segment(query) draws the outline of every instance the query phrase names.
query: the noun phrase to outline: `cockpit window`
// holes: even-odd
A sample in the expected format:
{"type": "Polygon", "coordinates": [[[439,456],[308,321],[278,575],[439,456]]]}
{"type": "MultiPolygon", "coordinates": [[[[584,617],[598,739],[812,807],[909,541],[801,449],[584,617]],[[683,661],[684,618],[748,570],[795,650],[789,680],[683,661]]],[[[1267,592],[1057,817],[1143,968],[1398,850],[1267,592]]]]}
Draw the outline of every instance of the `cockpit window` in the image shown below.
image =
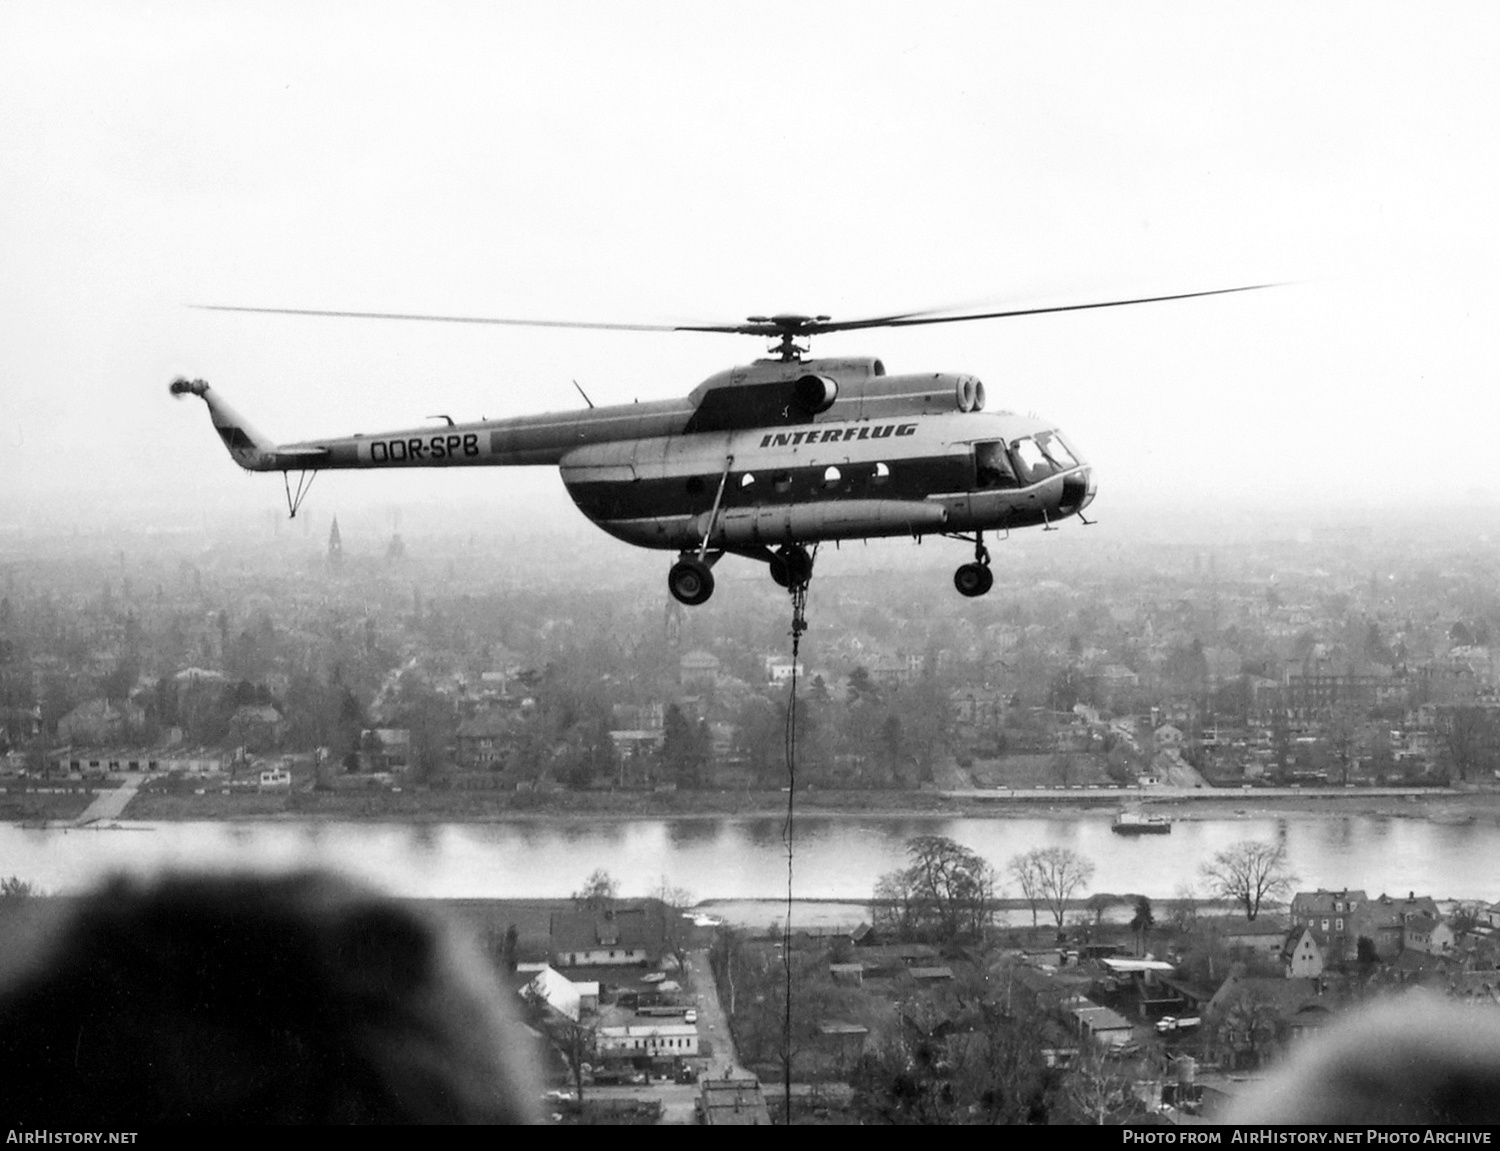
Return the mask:
{"type": "Polygon", "coordinates": [[[1067,469],[1077,466],[1078,462],[1063,442],[1060,437],[1053,433],[1043,433],[1035,437],[1040,448],[1059,469],[1067,469]]]}
{"type": "Polygon", "coordinates": [[[1016,465],[1016,471],[1023,486],[1037,483],[1051,476],[1057,470],[1034,439],[1025,438],[1014,441],[1011,446],[1012,456],[1016,465]]]}
{"type": "Polygon", "coordinates": [[[982,488],[1005,488],[1018,486],[1016,475],[1005,453],[1005,447],[1002,441],[989,441],[974,444],[977,487],[982,488]]]}

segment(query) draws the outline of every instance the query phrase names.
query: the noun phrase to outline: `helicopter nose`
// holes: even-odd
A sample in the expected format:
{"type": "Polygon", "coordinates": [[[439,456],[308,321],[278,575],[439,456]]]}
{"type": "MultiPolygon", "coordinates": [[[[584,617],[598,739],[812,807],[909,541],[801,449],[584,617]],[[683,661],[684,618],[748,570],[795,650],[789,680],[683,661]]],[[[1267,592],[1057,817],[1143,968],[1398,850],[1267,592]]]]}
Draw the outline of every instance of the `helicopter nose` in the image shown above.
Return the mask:
{"type": "Polygon", "coordinates": [[[1084,466],[1078,470],[1064,477],[1058,510],[1061,515],[1071,515],[1083,511],[1092,501],[1096,493],[1096,485],[1091,466],[1084,466]]]}

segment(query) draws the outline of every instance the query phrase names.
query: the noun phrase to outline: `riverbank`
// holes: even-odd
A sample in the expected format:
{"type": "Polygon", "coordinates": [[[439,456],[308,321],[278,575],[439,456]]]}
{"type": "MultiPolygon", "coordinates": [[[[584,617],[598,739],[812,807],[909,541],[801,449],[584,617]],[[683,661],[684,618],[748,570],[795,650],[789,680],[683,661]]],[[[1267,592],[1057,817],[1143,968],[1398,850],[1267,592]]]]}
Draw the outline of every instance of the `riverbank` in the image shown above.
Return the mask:
{"type": "MultiPolygon", "coordinates": [[[[117,818],[149,822],[217,820],[371,821],[420,823],[551,822],[605,822],[709,818],[782,819],[786,812],[787,793],[767,790],[726,791],[535,793],[387,787],[345,791],[223,791],[205,788],[202,794],[141,789],[117,818]]],[[[1126,808],[1162,813],[1177,821],[1247,818],[1319,819],[1334,816],[1370,816],[1452,823],[1480,822],[1500,824],[1500,791],[1433,789],[1405,792],[1392,789],[1196,790],[1155,788],[1148,790],[1039,790],[1022,792],[798,791],[795,810],[803,818],[1102,818],[1126,808]]],[[[27,806],[27,819],[36,819],[41,812],[36,802],[27,806]]],[[[49,815],[55,819],[77,818],[73,810],[49,815]]]]}

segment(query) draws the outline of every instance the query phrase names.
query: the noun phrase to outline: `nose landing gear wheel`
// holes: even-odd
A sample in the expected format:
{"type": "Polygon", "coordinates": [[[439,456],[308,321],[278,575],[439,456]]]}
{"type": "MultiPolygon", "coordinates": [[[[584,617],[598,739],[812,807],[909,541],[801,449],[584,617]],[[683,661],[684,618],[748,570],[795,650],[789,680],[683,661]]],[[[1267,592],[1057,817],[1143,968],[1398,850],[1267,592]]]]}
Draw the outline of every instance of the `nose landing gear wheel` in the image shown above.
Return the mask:
{"type": "Polygon", "coordinates": [[[954,577],[955,588],[964,596],[972,598],[986,594],[993,586],[993,574],[989,567],[976,563],[964,564],[956,570],[954,577]]]}
{"type": "Polygon", "coordinates": [[[669,589],[674,598],[686,605],[696,606],[708,601],[714,589],[714,578],[708,565],[691,556],[680,560],[670,568],[668,579],[669,589]]]}

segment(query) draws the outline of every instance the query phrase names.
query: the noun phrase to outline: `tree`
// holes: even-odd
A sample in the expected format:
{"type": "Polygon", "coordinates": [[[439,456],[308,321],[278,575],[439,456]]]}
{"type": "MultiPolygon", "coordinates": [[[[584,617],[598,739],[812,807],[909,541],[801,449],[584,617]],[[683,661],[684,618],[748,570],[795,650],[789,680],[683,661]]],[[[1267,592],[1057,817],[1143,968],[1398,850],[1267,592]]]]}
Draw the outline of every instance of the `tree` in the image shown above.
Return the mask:
{"type": "Polygon", "coordinates": [[[1260,1066],[1266,1059],[1276,1041],[1279,1016],[1276,1007],[1258,994],[1240,987],[1233,992],[1210,1026],[1212,1040],[1227,1057],[1227,1062],[1234,1069],[1260,1066]]]}
{"type": "Polygon", "coordinates": [[[847,701],[852,704],[858,702],[864,701],[879,703],[880,699],[880,693],[866,668],[858,665],[848,677],[847,692],[847,701]]]}
{"type": "Polygon", "coordinates": [[[693,903],[693,894],[686,889],[671,885],[667,877],[663,874],[651,896],[666,904],[664,944],[677,963],[677,971],[686,972],[688,955],[693,941],[692,922],[683,912],[693,903]]]}
{"type": "Polygon", "coordinates": [[[1045,1124],[1061,1102],[1062,1072],[1046,1065],[1041,1049],[1048,1045],[1047,1022],[1034,1011],[1002,1009],[998,1004],[982,1002],[975,1006],[965,1027],[940,1038],[931,1031],[910,1024],[865,1056],[850,1083],[854,1086],[853,1111],[868,1123],[952,1125],[961,1124],[1045,1124]]]}
{"type": "Polygon", "coordinates": [[[1127,901],[1118,895],[1110,893],[1097,893],[1089,897],[1085,904],[1086,909],[1093,919],[1093,927],[1097,929],[1102,925],[1103,918],[1110,908],[1127,901]]]}
{"type": "Polygon", "coordinates": [[[12,876],[0,880],[0,899],[6,900],[27,898],[36,894],[35,886],[31,882],[22,880],[18,877],[12,876]]]}
{"type": "Polygon", "coordinates": [[[673,702],[665,711],[661,756],[670,776],[679,786],[690,787],[698,784],[707,765],[709,746],[706,729],[688,719],[677,704],[673,702]]]}
{"type": "Polygon", "coordinates": [[[1032,871],[1037,897],[1053,914],[1059,934],[1062,931],[1067,903],[1075,894],[1086,887],[1095,870],[1093,863],[1075,851],[1062,847],[1037,848],[1026,854],[1024,867],[1032,871]]]}
{"type": "Polygon", "coordinates": [[[1239,842],[1218,853],[1207,863],[1202,866],[1201,873],[1214,894],[1234,901],[1244,909],[1248,920],[1254,921],[1264,900],[1280,898],[1290,892],[1297,877],[1287,868],[1285,844],[1249,840],[1239,842]]]}
{"type": "Polygon", "coordinates": [[[1033,852],[1015,856],[1009,862],[1008,869],[1019,885],[1031,911],[1033,919],[1033,928],[1038,927],[1038,911],[1043,901],[1041,880],[1033,852]]]}
{"type": "Polygon", "coordinates": [[[1132,932],[1136,934],[1139,941],[1138,950],[1140,954],[1145,955],[1145,939],[1155,924],[1154,914],[1149,898],[1143,894],[1136,897],[1134,915],[1129,925],[1132,932]]]}
{"type": "Polygon", "coordinates": [[[396,726],[409,730],[408,768],[414,780],[429,781],[441,772],[446,760],[446,747],[454,728],[450,709],[447,704],[421,673],[412,668],[402,671],[397,681],[390,713],[396,726]]]}
{"type": "Polygon", "coordinates": [[[1169,914],[1172,925],[1180,933],[1186,934],[1195,925],[1197,917],[1197,896],[1191,884],[1186,882],[1178,885],[1174,893],[1174,899],[1170,906],[1169,914]]]}
{"type": "Polygon", "coordinates": [[[1129,1079],[1110,1063],[1107,1053],[1100,1044],[1087,1042],[1069,1071],[1066,1082],[1066,1094],[1069,1101],[1085,1122],[1091,1125],[1102,1125],[1121,1114],[1130,1104],[1129,1079]]]}
{"type": "Polygon", "coordinates": [[[883,876],[875,888],[876,905],[871,912],[883,925],[907,936],[930,936],[943,939],[979,936],[990,917],[995,886],[993,870],[982,857],[952,840],[942,836],[919,836],[906,842],[907,867],[883,876]]]}
{"type": "Polygon", "coordinates": [[[572,898],[578,909],[597,910],[607,909],[618,897],[618,883],[605,869],[594,869],[581,888],[573,893],[572,898]]]}
{"type": "Polygon", "coordinates": [[[1494,719],[1489,709],[1473,706],[1458,706],[1448,711],[1443,726],[1444,750],[1454,772],[1459,780],[1466,780],[1481,769],[1494,765],[1496,738],[1494,719]]]}
{"type": "Polygon", "coordinates": [[[562,1054],[573,1076],[577,1100],[584,1099],[584,1067],[596,1058],[597,1031],[595,1023],[561,1017],[555,1020],[550,1029],[555,1043],[562,1054]]]}

